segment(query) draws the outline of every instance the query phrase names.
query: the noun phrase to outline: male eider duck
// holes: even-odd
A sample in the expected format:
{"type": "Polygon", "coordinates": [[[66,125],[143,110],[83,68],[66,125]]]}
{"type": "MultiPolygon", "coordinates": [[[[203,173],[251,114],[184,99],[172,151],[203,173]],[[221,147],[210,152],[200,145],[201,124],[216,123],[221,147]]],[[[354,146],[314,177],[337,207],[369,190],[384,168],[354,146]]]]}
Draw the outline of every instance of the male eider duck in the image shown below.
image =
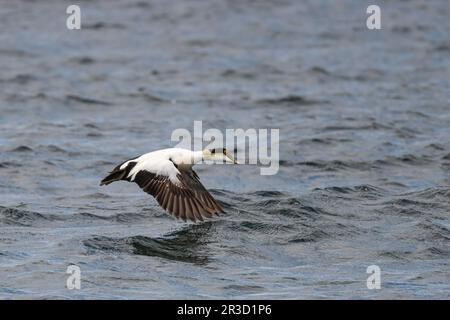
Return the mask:
{"type": "Polygon", "coordinates": [[[113,182],[123,180],[137,183],[142,190],[152,195],[157,201],[161,207],[177,218],[185,220],[189,219],[194,222],[198,220],[203,221],[203,217],[209,217],[224,211],[221,207],[201,183],[198,176],[191,166],[203,160],[223,161],[236,164],[238,162],[224,149],[218,149],[195,151],[179,148],[170,148],[151,152],[126,161],[120,164],[106,177],[101,181],[100,185],[107,185],[113,182]]]}

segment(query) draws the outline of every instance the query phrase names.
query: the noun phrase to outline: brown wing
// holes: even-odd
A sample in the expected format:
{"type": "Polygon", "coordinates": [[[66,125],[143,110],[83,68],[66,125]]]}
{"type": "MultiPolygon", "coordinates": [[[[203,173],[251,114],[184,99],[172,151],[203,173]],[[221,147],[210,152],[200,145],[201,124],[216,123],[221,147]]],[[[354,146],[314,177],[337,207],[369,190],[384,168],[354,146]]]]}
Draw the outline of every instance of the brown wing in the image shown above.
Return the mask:
{"type": "Polygon", "coordinates": [[[182,218],[185,222],[188,218],[193,221],[199,220],[203,221],[203,217],[209,217],[224,211],[221,207],[201,183],[197,175],[193,170],[189,171],[182,171],[177,176],[180,182],[179,185],[172,183],[168,176],[158,175],[145,170],[142,170],[137,173],[134,181],[146,192],[152,195],[164,209],[173,215],[177,218],[182,218]]]}

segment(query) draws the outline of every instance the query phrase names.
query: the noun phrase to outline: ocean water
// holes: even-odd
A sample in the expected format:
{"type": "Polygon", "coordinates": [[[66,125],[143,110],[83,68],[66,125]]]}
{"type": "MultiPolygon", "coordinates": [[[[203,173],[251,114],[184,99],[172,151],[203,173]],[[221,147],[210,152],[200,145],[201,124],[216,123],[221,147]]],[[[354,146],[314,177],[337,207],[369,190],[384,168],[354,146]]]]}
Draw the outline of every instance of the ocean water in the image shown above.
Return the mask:
{"type": "Polygon", "coordinates": [[[0,299],[310,299],[407,299],[450,299],[450,7],[447,0],[381,2],[382,30],[366,29],[366,9],[371,1],[221,1],[78,1],[82,12],[82,30],[70,31],[66,27],[68,1],[19,1],[1,2],[0,15],[0,299]],[[280,128],[280,171],[275,175],[262,177],[258,166],[196,166],[196,171],[216,199],[221,202],[228,213],[201,223],[184,223],[169,216],[134,184],[123,182],[100,188],[99,181],[118,163],[133,156],[174,145],[170,138],[174,128],[192,129],[194,121],[203,121],[203,128],[280,128]],[[81,290],[66,289],[67,269],[73,263],[81,268],[81,290]],[[381,269],[381,290],[368,290],[366,268],[376,264],[381,269]]]}

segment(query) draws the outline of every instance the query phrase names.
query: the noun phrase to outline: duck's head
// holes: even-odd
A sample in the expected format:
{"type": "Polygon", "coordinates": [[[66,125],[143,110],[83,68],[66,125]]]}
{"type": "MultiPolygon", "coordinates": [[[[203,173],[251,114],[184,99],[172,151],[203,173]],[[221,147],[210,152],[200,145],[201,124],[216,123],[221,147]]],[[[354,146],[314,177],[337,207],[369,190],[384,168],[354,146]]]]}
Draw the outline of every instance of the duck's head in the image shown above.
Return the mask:
{"type": "Polygon", "coordinates": [[[222,161],[226,163],[239,164],[229,152],[224,148],[216,148],[214,149],[204,149],[203,152],[203,158],[206,160],[218,161],[222,161]]]}

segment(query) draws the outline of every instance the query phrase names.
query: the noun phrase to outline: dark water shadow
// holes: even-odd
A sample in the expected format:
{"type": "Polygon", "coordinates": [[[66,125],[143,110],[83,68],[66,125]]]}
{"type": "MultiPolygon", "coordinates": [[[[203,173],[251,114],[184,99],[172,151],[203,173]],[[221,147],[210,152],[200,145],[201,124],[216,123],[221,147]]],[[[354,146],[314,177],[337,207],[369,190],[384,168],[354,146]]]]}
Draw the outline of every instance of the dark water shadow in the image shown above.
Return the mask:
{"type": "Polygon", "coordinates": [[[204,222],[206,223],[188,225],[184,228],[160,237],[153,238],[140,235],[122,238],[114,238],[101,236],[88,239],[83,241],[84,246],[90,251],[112,251],[152,257],[160,257],[168,260],[184,262],[202,265],[206,265],[210,260],[210,253],[207,246],[210,241],[210,231],[212,227],[212,222],[204,222]]]}

